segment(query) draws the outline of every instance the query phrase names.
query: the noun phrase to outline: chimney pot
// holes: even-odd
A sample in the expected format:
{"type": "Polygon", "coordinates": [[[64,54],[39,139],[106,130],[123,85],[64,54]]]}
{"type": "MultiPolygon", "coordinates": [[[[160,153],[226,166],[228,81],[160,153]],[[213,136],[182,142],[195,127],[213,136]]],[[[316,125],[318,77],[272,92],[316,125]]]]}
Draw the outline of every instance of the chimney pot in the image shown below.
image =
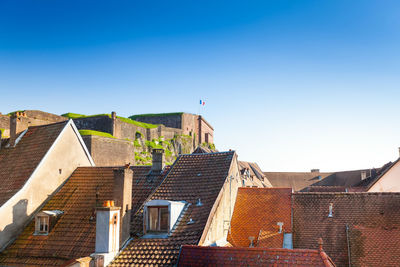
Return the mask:
{"type": "Polygon", "coordinates": [[[323,249],[323,242],[322,238],[318,238],[318,240],[319,250],[322,251],[323,249]]]}

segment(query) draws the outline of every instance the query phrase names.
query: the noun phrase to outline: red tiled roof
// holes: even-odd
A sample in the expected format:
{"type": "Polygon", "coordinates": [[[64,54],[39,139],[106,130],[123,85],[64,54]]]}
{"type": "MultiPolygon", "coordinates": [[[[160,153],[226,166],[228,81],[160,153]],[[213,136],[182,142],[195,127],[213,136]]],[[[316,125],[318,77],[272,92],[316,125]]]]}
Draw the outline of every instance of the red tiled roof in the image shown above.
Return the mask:
{"type": "Polygon", "coordinates": [[[182,247],[178,262],[178,266],[275,266],[319,266],[324,267],[331,266],[335,266],[329,257],[323,251],[303,249],[263,248],[246,248],[224,247],[212,247],[190,246],[184,246],[182,247]]]}
{"type": "MultiPolygon", "coordinates": [[[[338,266],[348,266],[348,247],[346,231],[346,226],[348,226],[351,232],[355,225],[370,228],[384,227],[391,229],[396,227],[400,229],[400,193],[364,193],[293,193],[293,243],[295,248],[317,248],[317,239],[322,238],[325,244],[324,249],[330,256],[338,266]],[[332,217],[328,217],[329,211],[329,207],[332,202],[333,208],[332,217]]],[[[366,255],[359,254],[361,258],[366,255]]]]}
{"type": "MultiPolygon", "coordinates": [[[[103,203],[103,201],[113,199],[114,181],[114,174],[113,170],[117,167],[79,167],[75,171],[63,186],[45,205],[41,210],[62,210],[64,213],[57,222],[57,223],[47,236],[39,236],[33,235],[35,224],[34,220],[25,228],[23,232],[12,245],[0,254],[0,264],[15,265],[21,264],[46,266],[44,265],[59,265],[69,260],[87,256],[95,252],[95,236],[96,222],[94,213],[96,205],[103,203]]],[[[143,167],[133,166],[133,182],[132,187],[135,195],[132,202],[132,211],[140,207],[141,203],[136,203],[145,200],[151,192],[153,188],[159,185],[164,174],[153,176],[146,176],[151,167],[143,167]]]]}
{"type": "Polygon", "coordinates": [[[291,198],[292,188],[239,188],[236,200],[233,214],[231,222],[231,227],[227,239],[234,247],[250,247],[249,235],[255,237],[254,246],[277,247],[283,247],[283,234],[278,234],[279,227],[276,223],[283,222],[283,232],[291,232],[291,198]],[[259,238],[261,242],[259,244],[259,238]]]}
{"type": "MultiPolygon", "coordinates": [[[[221,153],[200,154],[182,155],[179,157],[162,183],[152,195],[149,199],[162,199],[174,201],[185,201],[192,204],[186,210],[176,228],[168,238],[162,239],[145,239],[137,238],[131,241],[125,250],[120,253],[118,257],[114,260],[111,266],[120,266],[129,264],[140,265],[172,265],[176,263],[181,244],[198,244],[206,225],[211,210],[224,184],[229,171],[234,156],[234,152],[219,152],[221,153]],[[203,204],[201,207],[195,205],[199,197],[203,204]],[[193,224],[186,224],[191,217],[194,222],[193,224]]],[[[132,234],[135,236],[143,234],[143,209],[140,209],[133,218],[132,227],[132,234]]]]}
{"type": "Polygon", "coordinates": [[[8,200],[17,192],[21,189],[52,145],[63,129],[67,122],[61,122],[48,125],[29,127],[27,131],[15,147],[6,148],[2,146],[0,149],[0,207],[8,200]]]}
{"type": "Polygon", "coordinates": [[[392,227],[375,227],[373,228],[356,225],[350,229],[351,264],[354,266],[398,266],[400,261],[400,229],[392,227]]]}

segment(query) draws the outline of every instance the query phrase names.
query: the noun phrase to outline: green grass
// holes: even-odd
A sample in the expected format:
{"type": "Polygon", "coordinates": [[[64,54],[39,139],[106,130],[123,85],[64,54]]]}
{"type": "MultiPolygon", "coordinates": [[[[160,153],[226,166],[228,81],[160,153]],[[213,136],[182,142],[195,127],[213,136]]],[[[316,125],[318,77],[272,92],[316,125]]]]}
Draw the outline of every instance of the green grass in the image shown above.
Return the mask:
{"type": "MultiPolygon", "coordinates": [[[[126,123],[132,124],[136,126],[148,129],[152,128],[156,128],[159,126],[158,125],[140,122],[127,118],[119,116],[117,116],[117,118],[126,123]]],[[[79,114],[69,112],[71,113],[67,113],[60,115],[62,116],[70,119],[87,118],[93,117],[106,116],[110,118],[111,118],[111,114],[103,114],[87,115],[79,114]]]]}
{"type": "Polygon", "coordinates": [[[168,116],[181,115],[185,112],[177,112],[173,113],[155,113],[141,114],[133,115],[129,117],[130,119],[134,120],[140,117],[161,117],[168,116]]]}
{"type": "Polygon", "coordinates": [[[26,110],[16,110],[18,111],[14,111],[7,114],[6,115],[10,116],[15,114],[17,112],[23,112],[26,110]]]}
{"type": "Polygon", "coordinates": [[[114,136],[108,133],[104,132],[97,131],[91,130],[79,130],[79,132],[82,136],[89,135],[93,135],[105,137],[111,138],[115,138],[114,136]]]}
{"type": "Polygon", "coordinates": [[[138,140],[135,140],[133,141],[134,147],[138,148],[142,147],[141,146],[138,140]]]}
{"type": "Polygon", "coordinates": [[[146,123],[141,122],[137,121],[131,119],[118,116],[117,116],[121,121],[135,125],[139,127],[146,128],[146,129],[157,128],[158,126],[158,125],[146,123]]]}
{"type": "Polygon", "coordinates": [[[163,149],[163,146],[155,143],[154,141],[147,141],[146,139],[145,143],[147,147],[151,147],[153,149],[163,149]]]}

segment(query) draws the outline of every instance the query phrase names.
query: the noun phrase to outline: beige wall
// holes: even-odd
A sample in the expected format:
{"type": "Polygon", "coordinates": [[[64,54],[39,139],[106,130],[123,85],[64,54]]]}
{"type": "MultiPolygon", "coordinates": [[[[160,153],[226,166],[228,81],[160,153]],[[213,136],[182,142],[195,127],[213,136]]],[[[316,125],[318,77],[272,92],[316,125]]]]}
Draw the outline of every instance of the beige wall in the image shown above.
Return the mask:
{"type": "Polygon", "coordinates": [[[236,154],[235,154],[231,167],[230,171],[223,187],[220,193],[219,198],[214,205],[213,210],[210,214],[211,218],[209,218],[210,223],[209,227],[203,235],[202,239],[200,240],[199,245],[204,246],[208,246],[214,244],[218,245],[222,245],[226,240],[227,235],[230,225],[231,218],[233,213],[233,209],[235,204],[238,187],[240,186],[241,182],[237,160],[236,154]]]}
{"type": "Polygon", "coordinates": [[[70,121],[63,130],[52,146],[21,190],[19,191],[0,208],[0,251],[22,231],[25,225],[29,222],[32,215],[44,202],[48,197],[56,191],[73,172],[79,166],[93,166],[90,156],[85,151],[84,143],[79,141],[79,134],[70,121]]]}
{"type": "Polygon", "coordinates": [[[400,161],[399,161],[391,168],[367,191],[370,192],[400,192],[400,161]]]}

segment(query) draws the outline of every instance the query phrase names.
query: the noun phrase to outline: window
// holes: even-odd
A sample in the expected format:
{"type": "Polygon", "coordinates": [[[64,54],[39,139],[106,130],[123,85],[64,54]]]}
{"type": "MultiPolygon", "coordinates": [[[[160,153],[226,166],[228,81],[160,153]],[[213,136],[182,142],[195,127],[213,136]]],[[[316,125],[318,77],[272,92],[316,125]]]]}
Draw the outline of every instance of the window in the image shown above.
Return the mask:
{"type": "Polygon", "coordinates": [[[35,234],[42,235],[47,235],[49,230],[49,216],[37,216],[36,221],[36,229],[35,234]]]}
{"type": "Polygon", "coordinates": [[[148,218],[147,229],[148,231],[161,232],[168,232],[169,228],[169,213],[168,206],[149,206],[148,209],[148,218]]]}

